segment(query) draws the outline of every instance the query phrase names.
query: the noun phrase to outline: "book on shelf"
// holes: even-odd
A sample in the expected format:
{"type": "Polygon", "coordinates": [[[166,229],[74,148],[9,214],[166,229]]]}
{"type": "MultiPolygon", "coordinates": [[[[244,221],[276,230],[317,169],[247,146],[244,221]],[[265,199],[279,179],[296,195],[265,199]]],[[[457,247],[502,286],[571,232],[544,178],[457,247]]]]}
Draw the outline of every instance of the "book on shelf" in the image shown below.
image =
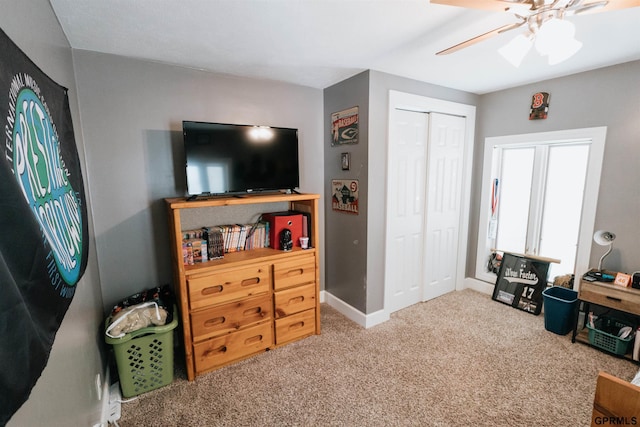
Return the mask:
{"type": "Polygon", "coordinates": [[[183,241],[183,246],[185,242],[187,246],[187,260],[186,265],[191,265],[197,263],[206,262],[208,259],[207,242],[201,238],[193,238],[183,241]]]}
{"type": "Polygon", "coordinates": [[[194,265],[193,249],[191,241],[185,240],[182,245],[183,249],[184,265],[194,265]]]}
{"type": "Polygon", "coordinates": [[[203,227],[203,236],[207,243],[208,259],[210,260],[219,259],[224,257],[224,249],[222,233],[220,227],[203,227]]]}
{"type": "Polygon", "coordinates": [[[268,223],[263,221],[259,221],[252,224],[229,224],[213,226],[206,226],[196,230],[185,230],[182,232],[183,242],[183,261],[185,265],[190,265],[201,262],[223,258],[225,253],[229,253],[267,247],[269,243],[268,240],[268,223]]]}

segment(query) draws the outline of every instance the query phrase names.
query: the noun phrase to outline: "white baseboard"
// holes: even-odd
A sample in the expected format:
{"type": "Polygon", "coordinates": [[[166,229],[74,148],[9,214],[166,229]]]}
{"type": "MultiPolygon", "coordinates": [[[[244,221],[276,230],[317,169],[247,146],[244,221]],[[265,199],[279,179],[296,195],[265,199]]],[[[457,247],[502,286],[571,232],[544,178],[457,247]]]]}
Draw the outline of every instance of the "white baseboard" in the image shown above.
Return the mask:
{"type": "MultiPolygon", "coordinates": [[[[369,328],[387,321],[390,319],[390,314],[383,309],[370,314],[363,313],[325,290],[320,292],[320,303],[326,303],[352,321],[365,328],[369,328]]],[[[468,288],[486,294],[493,295],[494,285],[474,278],[468,277],[464,279],[464,288],[468,288]]]]}
{"type": "Polygon", "coordinates": [[[361,326],[365,328],[369,328],[389,320],[389,316],[383,309],[370,314],[365,314],[338,298],[326,291],[321,291],[321,302],[325,302],[349,319],[361,326]]]}
{"type": "Polygon", "coordinates": [[[102,403],[101,412],[100,423],[95,426],[106,427],[108,426],[110,399],[110,368],[108,364],[107,364],[102,385],[101,399],[102,403]]]}
{"type": "Polygon", "coordinates": [[[471,277],[466,277],[464,280],[464,285],[465,289],[471,289],[485,294],[492,295],[494,290],[495,285],[490,283],[485,282],[471,277]]]}

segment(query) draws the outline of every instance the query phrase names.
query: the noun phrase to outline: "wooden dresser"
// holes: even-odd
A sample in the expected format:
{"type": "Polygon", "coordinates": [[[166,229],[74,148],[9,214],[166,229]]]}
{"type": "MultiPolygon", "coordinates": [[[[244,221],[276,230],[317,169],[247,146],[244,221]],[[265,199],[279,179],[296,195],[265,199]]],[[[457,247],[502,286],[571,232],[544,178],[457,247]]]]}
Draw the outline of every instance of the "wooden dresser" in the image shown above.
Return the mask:
{"type": "Polygon", "coordinates": [[[270,194],[188,201],[183,198],[167,199],[175,287],[183,335],[187,376],[190,381],[198,375],[238,361],[270,349],[316,334],[320,334],[318,219],[318,194],[270,194]],[[261,209],[274,209],[274,205],[281,209],[305,212],[310,217],[309,234],[313,246],[308,249],[295,248],[291,251],[263,248],[227,253],[223,258],[184,266],[182,251],[183,230],[193,228],[193,219],[189,224],[184,217],[198,211],[200,226],[225,225],[225,220],[216,214],[222,210],[237,209],[230,215],[238,222],[251,220],[242,208],[252,207],[254,214],[261,209]]]}

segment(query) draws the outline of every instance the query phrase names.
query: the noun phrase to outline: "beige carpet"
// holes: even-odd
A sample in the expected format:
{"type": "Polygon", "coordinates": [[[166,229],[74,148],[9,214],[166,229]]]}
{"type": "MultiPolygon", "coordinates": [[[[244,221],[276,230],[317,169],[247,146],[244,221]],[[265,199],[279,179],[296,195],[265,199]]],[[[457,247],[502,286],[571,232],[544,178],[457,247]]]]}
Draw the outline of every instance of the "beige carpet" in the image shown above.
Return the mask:
{"type": "Polygon", "coordinates": [[[415,305],[392,315],[391,321],[365,330],[326,305],[322,304],[322,335],[314,336],[199,377],[193,382],[187,382],[180,357],[176,356],[176,372],[173,384],[142,395],[135,401],[123,404],[120,426],[497,426],[589,426],[596,378],[600,369],[630,381],[638,370],[638,366],[579,343],[571,344],[571,334],[560,336],[544,330],[544,315],[535,316],[491,300],[489,296],[469,290],[451,293],[431,301],[415,305]]]}

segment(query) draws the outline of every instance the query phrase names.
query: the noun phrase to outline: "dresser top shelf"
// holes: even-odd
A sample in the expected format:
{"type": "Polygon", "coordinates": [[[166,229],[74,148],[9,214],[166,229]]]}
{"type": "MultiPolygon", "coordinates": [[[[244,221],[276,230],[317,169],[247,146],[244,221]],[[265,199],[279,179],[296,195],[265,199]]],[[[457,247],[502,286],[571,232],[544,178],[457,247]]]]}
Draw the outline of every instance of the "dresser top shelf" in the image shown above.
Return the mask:
{"type": "Polygon", "coordinates": [[[164,199],[171,209],[182,209],[197,208],[219,206],[225,206],[281,202],[286,202],[307,201],[311,199],[319,199],[319,194],[298,193],[284,194],[277,194],[271,193],[263,194],[258,193],[254,194],[247,194],[232,196],[219,196],[190,200],[184,197],[176,198],[170,198],[164,199]]]}

